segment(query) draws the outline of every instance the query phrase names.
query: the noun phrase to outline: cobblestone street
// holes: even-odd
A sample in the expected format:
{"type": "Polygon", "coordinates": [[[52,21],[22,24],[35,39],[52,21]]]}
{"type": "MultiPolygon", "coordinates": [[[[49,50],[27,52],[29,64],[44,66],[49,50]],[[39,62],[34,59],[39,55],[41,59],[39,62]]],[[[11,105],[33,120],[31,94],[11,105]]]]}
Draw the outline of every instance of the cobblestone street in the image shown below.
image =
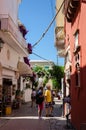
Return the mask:
{"type": "MultiPolygon", "coordinates": [[[[29,119],[30,123],[31,121],[31,119],[38,119],[37,112],[37,108],[35,104],[34,103],[34,107],[32,109],[30,105],[31,105],[30,103],[26,103],[22,105],[20,109],[16,110],[13,111],[11,116],[1,117],[0,120],[0,128],[1,126],[0,130],[5,130],[2,128],[10,122],[10,120],[11,120],[15,118],[16,119],[24,118],[23,119],[23,120],[25,119],[29,119]]],[[[55,103],[53,113],[54,117],[45,117],[45,108],[42,115],[42,119],[40,120],[43,120],[43,123],[42,126],[46,120],[47,125],[49,128],[49,130],[66,130],[66,122],[65,118],[62,117],[62,101],[55,99],[55,103]]],[[[32,123],[35,124],[35,122],[32,123]]],[[[27,129],[22,129],[25,130],[27,129]]],[[[70,130],[72,130],[71,128],[70,130]]]]}

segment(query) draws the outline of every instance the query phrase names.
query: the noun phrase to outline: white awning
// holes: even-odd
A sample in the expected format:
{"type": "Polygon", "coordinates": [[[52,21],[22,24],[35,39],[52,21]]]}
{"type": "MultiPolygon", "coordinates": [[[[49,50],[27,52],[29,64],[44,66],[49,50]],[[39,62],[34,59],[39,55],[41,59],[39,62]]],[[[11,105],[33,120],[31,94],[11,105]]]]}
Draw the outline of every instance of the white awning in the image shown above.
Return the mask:
{"type": "Polygon", "coordinates": [[[19,61],[17,67],[20,75],[32,75],[32,70],[31,69],[26,63],[19,61]]]}

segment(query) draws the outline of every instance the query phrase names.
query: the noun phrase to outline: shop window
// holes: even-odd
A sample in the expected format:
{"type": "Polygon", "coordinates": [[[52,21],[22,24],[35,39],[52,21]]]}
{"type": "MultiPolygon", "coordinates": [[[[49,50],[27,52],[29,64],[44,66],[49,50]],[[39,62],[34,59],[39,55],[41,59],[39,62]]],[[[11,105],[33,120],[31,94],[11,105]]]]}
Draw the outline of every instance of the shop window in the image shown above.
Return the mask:
{"type": "Polygon", "coordinates": [[[3,97],[3,102],[5,106],[10,105],[11,105],[11,91],[12,79],[9,79],[3,78],[3,91],[2,89],[3,97]]]}

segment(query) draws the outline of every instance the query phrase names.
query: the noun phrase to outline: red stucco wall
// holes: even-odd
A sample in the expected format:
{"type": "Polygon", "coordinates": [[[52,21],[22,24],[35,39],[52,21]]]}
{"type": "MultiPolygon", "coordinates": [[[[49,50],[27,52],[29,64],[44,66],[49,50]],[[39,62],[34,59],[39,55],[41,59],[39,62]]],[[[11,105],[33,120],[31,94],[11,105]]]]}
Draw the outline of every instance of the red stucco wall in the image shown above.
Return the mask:
{"type": "MultiPolygon", "coordinates": [[[[71,100],[72,112],[71,114],[72,120],[73,125],[78,129],[76,130],[80,130],[80,127],[81,123],[86,123],[86,3],[81,3],[81,7],[78,13],[78,15],[76,15],[76,20],[75,18],[72,24],[67,22],[67,20],[65,25],[66,33],[66,38],[68,34],[69,36],[70,41],[71,57],[72,68],[71,77],[71,96],[72,102],[71,100]],[[74,50],[74,34],[77,29],[79,29],[79,45],[81,46],[80,55],[80,83],[81,83],[80,87],[76,87],[75,82],[75,60],[73,52],[74,50]]],[[[67,45],[67,42],[66,43],[67,45]]]]}

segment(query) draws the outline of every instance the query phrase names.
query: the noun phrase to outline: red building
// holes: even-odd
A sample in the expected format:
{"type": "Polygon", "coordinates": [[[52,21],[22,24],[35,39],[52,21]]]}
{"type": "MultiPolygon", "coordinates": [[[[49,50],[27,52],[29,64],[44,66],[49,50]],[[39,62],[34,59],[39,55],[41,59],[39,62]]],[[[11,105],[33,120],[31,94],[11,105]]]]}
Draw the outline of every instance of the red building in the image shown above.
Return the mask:
{"type": "Polygon", "coordinates": [[[64,26],[65,34],[65,68],[66,82],[69,83],[69,89],[71,96],[71,120],[74,127],[78,130],[86,130],[86,76],[85,78],[86,74],[86,0],[65,0],[64,6],[65,18],[65,22],[64,26]]]}

